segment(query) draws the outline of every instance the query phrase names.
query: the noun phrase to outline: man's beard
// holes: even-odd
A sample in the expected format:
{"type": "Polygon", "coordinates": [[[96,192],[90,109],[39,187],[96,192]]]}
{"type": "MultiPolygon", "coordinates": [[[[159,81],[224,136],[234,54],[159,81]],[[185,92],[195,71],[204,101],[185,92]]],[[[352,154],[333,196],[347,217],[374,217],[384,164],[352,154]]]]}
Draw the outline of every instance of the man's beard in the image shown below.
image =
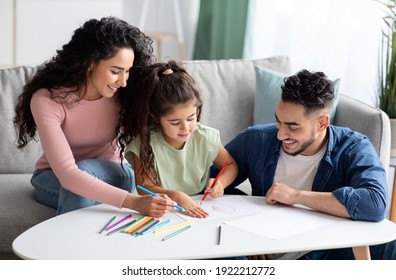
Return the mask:
{"type": "Polygon", "coordinates": [[[310,146],[314,143],[316,139],[315,140],[314,135],[311,135],[311,138],[302,144],[302,146],[296,151],[291,153],[286,151],[283,147],[283,144],[282,147],[283,151],[288,155],[292,156],[296,156],[302,153],[310,146]]]}

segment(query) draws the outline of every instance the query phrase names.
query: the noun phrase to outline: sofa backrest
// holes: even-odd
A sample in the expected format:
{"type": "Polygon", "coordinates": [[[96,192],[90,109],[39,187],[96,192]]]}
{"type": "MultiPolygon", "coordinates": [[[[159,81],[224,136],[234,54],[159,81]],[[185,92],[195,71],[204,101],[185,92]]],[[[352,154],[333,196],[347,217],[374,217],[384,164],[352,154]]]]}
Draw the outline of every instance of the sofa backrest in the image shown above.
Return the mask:
{"type": "Polygon", "coordinates": [[[239,132],[253,124],[253,120],[254,102],[256,90],[255,73],[255,66],[259,66],[287,74],[291,73],[289,57],[279,56],[267,58],[254,60],[219,60],[197,61],[187,61],[186,66],[199,85],[203,100],[203,106],[201,119],[201,123],[215,128],[220,131],[221,140],[223,144],[227,143],[239,132]]]}
{"type": "MultiPolygon", "coordinates": [[[[202,93],[204,103],[201,123],[220,129],[222,141],[225,144],[240,131],[252,124],[253,120],[253,109],[255,90],[255,80],[254,65],[262,66],[285,73],[290,71],[289,59],[285,57],[274,57],[258,60],[231,60],[209,61],[186,61],[186,66],[197,81],[202,93]]],[[[36,71],[35,67],[22,66],[10,69],[0,69],[0,129],[1,133],[0,142],[0,173],[29,173],[33,171],[35,163],[41,152],[40,142],[31,141],[22,151],[16,148],[16,133],[13,123],[14,112],[17,98],[20,94],[23,87],[36,71]]]]}
{"type": "MultiPolygon", "coordinates": [[[[185,65],[200,87],[204,104],[200,123],[216,128],[220,131],[222,143],[226,144],[239,132],[253,124],[254,100],[256,89],[254,66],[260,66],[288,74],[290,73],[290,63],[287,57],[278,56],[269,58],[254,60],[234,60],[186,61],[185,65]]],[[[20,94],[23,87],[36,71],[35,67],[22,66],[10,69],[0,69],[0,174],[9,173],[32,173],[34,165],[41,152],[40,142],[31,141],[22,151],[16,148],[16,133],[13,123],[14,112],[17,98],[20,94]]],[[[335,116],[334,125],[349,127],[368,136],[381,158],[384,165],[388,167],[390,151],[390,128],[389,119],[385,113],[364,103],[347,96],[341,95],[335,116]]]]}

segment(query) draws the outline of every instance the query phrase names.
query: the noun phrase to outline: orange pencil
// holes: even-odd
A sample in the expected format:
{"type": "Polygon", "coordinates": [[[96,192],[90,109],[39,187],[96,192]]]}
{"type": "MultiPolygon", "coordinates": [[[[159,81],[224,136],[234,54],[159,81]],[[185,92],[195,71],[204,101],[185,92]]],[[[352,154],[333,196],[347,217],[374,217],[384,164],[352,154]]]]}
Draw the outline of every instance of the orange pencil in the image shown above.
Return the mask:
{"type": "MultiPolygon", "coordinates": [[[[229,163],[227,162],[225,162],[225,163],[214,180],[210,188],[214,188],[213,187],[216,183],[219,178],[222,174],[229,163]]],[[[208,195],[210,193],[206,192],[205,193],[199,205],[201,205],[208,195]]]]}
{"type": "Polygon", "coordinates": [[[132,233],[137,229],[143,226],[147,223],[153,219],[154,219],[154,217],[146,216],[140,220],[138,221],[130,227],[127,229],[123,231],[126,233],[132,233]]]}
{"type": "Polygon", "coordinates": [[[137,232],[149,224],[153,221],[154,221],[155,218],[153,217],[148,217],[148,219],[146,218],[143,220],[142,221],[132,232],[129,233],[136,236],[137,232]]]}
{"type": "Polygon", "coordinates": [[[133,220],[135,221],[131,223],[127,226],[123,228],[121,232],[126,232],[126,230],[127,230],[131,227],[137,224],[138,222],[139,224],[141,220],[145,218],[145,216],[141,216],[140,218],[133,220]]]}

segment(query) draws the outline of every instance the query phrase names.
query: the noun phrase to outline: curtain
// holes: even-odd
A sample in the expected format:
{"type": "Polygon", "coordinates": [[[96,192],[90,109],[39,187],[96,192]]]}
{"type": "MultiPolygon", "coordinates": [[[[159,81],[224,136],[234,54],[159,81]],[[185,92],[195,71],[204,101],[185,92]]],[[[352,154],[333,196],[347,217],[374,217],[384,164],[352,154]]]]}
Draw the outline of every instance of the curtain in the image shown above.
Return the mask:
{"type": "Polygon", "coordinates": [[[200,7],[193,59],[233,59],[242,58],[244,45],[245,33],[248,5],[249,0],[201,0],[200,7]]]}
{"type": "Polygon", "coordinates": [[[311,71],[323,71],[330,79],[340,78],[340,91],[373,106],[378,106],[379,72],[379,66],[378,61],[381,42],[381,31],[383,27],[383,11],[380,4],[374,0],[250,0],[249,7],[246,37],[243,57],[251,59],[267,57],[277,55],[284,55],[290,58],[293,73],[305,68],[311,71]]]}

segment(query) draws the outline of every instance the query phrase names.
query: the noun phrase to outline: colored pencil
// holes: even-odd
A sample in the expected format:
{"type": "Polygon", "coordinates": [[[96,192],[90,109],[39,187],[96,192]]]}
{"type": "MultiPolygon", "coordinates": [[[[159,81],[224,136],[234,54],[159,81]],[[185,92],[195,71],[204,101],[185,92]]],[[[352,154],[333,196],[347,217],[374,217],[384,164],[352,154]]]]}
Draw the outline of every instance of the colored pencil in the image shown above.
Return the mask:
{"type": "Polygon", "coordinates": [[[99,232],[100,235],[113,221],[116,217],[117,216],[113,216],[106,224],[99,232]]]}
{"type": "Polygon", "coordinates": [[[133,234],[134,231],[138,229],[150,220],[154,218],[152,217],[146,216],[142,216],[142,218],[138,219],[133,225],[128,228],[124,230],[123,231],[123,232],[133,234]]]}
{"type": "Polygon", "coordinates": [[[217,245],[220,245],[221,241],[221,226],[219,226],[218,229],[218,236],[217,245]]]}
{"type": "Polygon", "coordinates": [[[179,234],[184,231],[192,227],[190,226],[192,225],[187,225],[189,226],[186,226],[171,234],[163,238],[162,241],[164,241],[178,234],[179,234]]]}
{"type": "Polygon", "coordinates": [[[146,234],[155,230],[159,228],[160,228],[166,224],[170,222],[170,219],[168,219],[164,221],[155,225],[149,229],[143,232],[142,234],[146,234]]]}
{"type": "Polygon", "coordinates": [[[155,230],[154,233],[156,233],[172,229],[179,227],[181,227],[187,225],[189,225],[193,222],[191,221],[188,221],[184,222],[177,224],[172,225],[167,227],[161,228],[155,230]]]}
{"type": "MultiPolygon", "coordinates": [[[[227,162],[225,162],[225,163],[221,169],[218,174],[215,178],[210,188],[213,188],[214,184],[215,185],[219,178],[222,174],[229,163],[227,162]]],[[[207,192],[206,191],[200,203],[200,205],[202,204],[207,197],[209,193],[207,192]]]]}
{"type": "Polygon", "coordinates": [[[124,221],[133,216],[131,215],[133,214],[130,214],[128,215],[115,223],[106,228],[107,231],[111,229],[124,221]]]}
{"type": "Polygon", "coordinates": [[[153,227],[161,221],[157,219],[153,219],[137,232],[136,233],[137,235],[141,235],[146,231],[153,227]]]}
{"type": "Polygon", "coordinates": [[[140,218],[134,220],[134,222],[132,223],[127,227],[122,230],[122,232],[126,232],[125,231],[139,222],[144,218],[145,218],[145,216],[141,216],[140,218]]]}
{"type": "Polygon", "coordinates": [[[143,221],[142,219],[142,223],[134,230],[133,230],[131,234],[133,235],[137,235],[139,231],[143,230],[143,229],[154,221],[155,221],[155,218],[153,217],[149,217],[143,221]]]}
{"type": "MultiPolygon", "coordinates": [[[[139,185],[137,185],[137,188],[153,196],[162,198],[162,197],[155,193],[139,185]]],[[[186,210],[178,205],[176,205],[173,207],[181,211],[186,211],[186,210]]]]}
{"type": "Polygon", "coordinates": [[[107,233],[107,235],[110,235],[120,231],[134,223],[137,220],[132,220],[134,221],[128,222],[126,223],[107,233]]]}

